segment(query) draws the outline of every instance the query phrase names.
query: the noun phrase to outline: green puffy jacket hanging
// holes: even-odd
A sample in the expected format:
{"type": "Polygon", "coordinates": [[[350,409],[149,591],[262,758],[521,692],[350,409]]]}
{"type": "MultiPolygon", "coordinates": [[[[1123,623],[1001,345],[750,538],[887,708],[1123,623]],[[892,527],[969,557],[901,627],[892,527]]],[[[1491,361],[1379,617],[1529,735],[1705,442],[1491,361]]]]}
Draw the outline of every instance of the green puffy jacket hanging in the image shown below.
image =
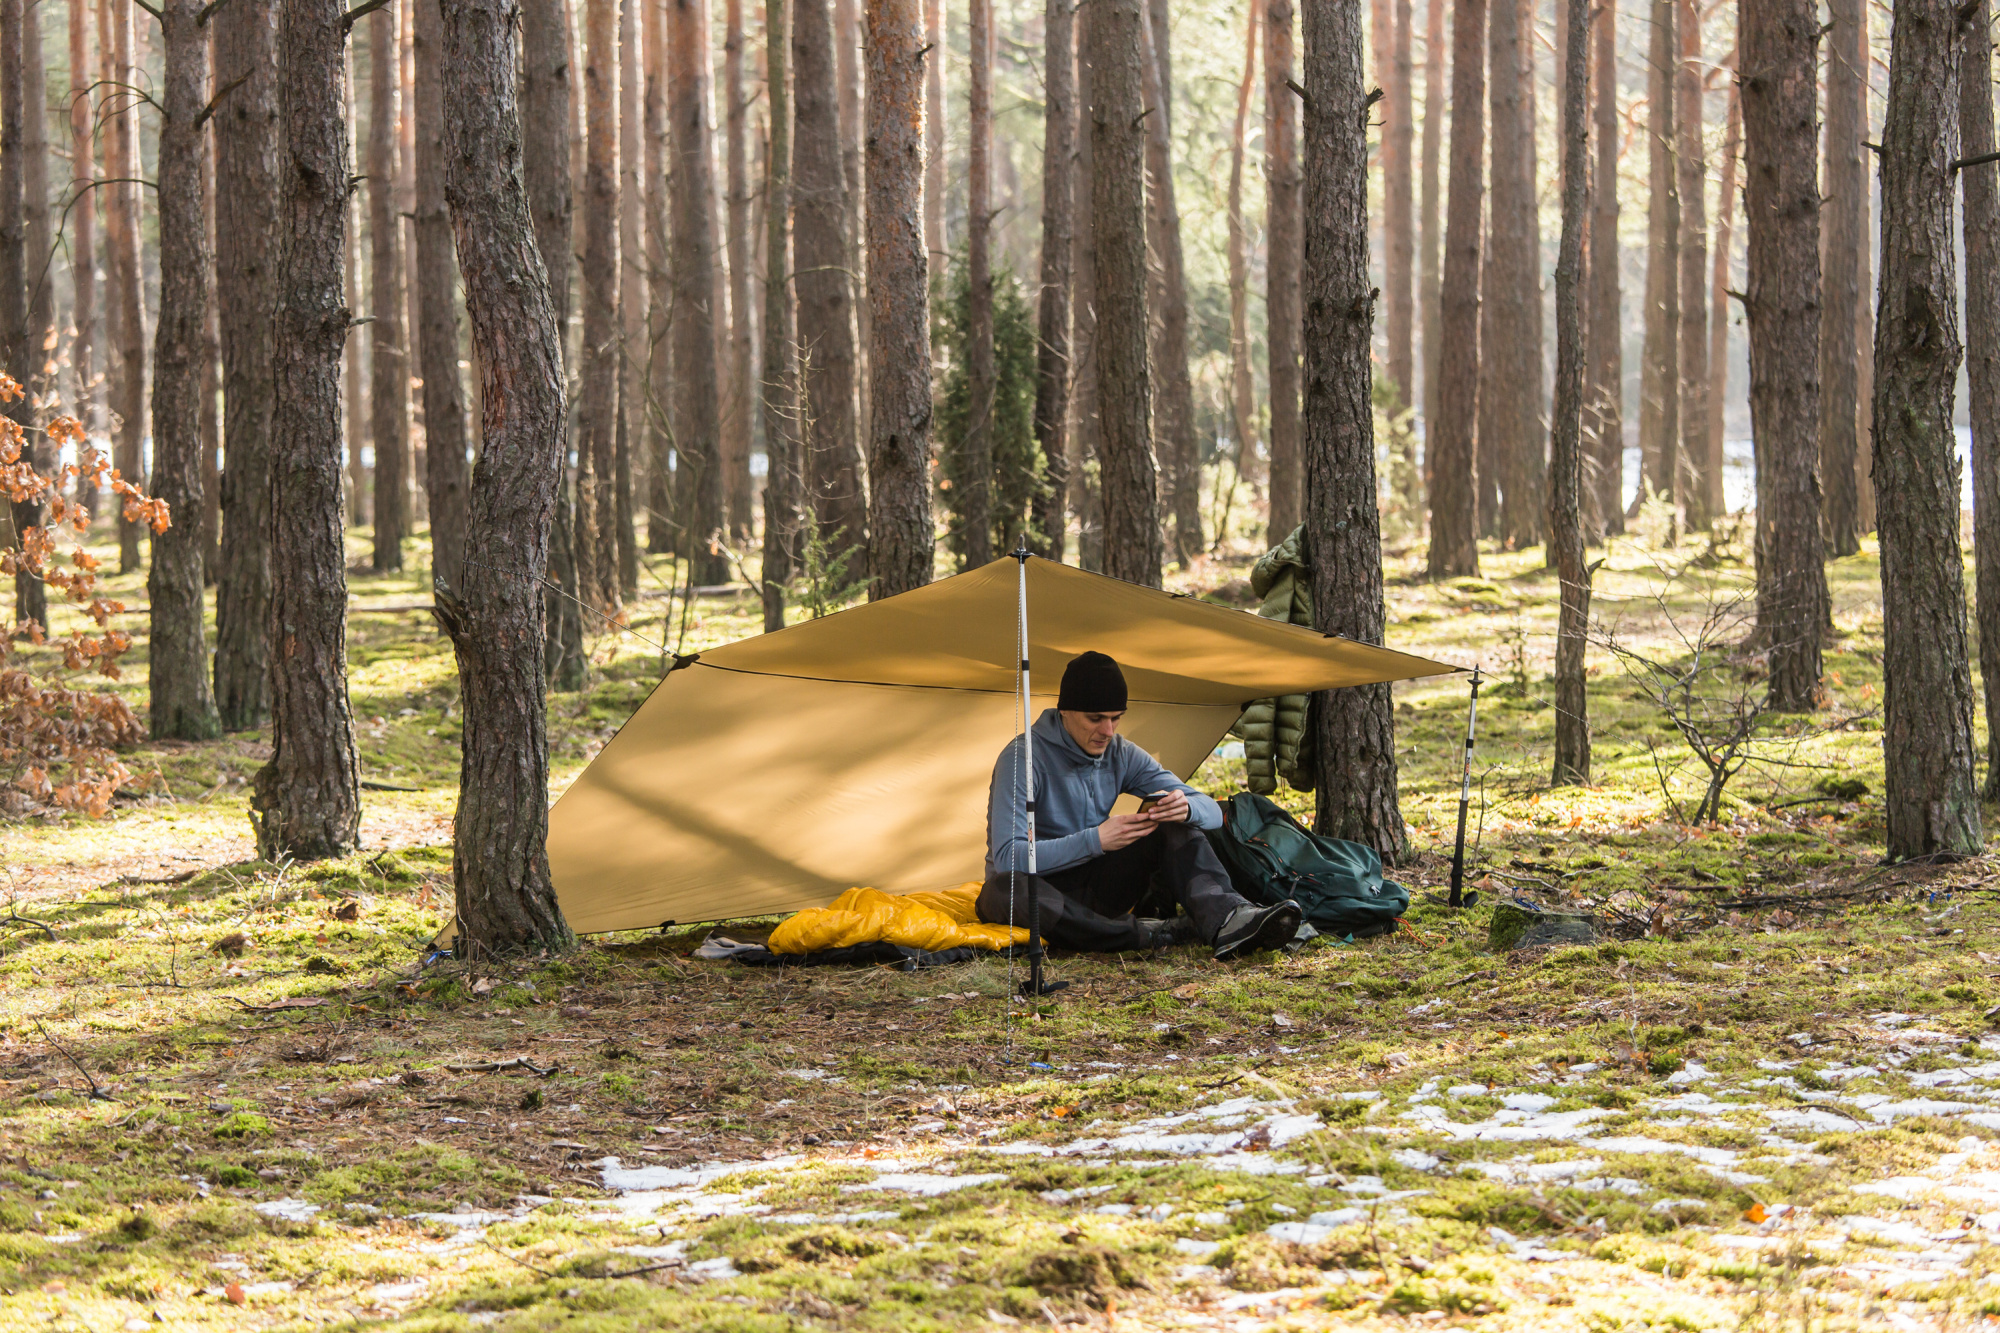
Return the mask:
{"type": "MultiPolygon", "coordinates": [[[[1248,790],[1267,797],[1277,791],[1279,777],[1297,791],[1311,791],[1315,785],[1313,744],[1310,727],[1310,695],[1298,694],[1254,701],[1246,708],[1232,730],[1244,741],[1248,790]]],[[[1309,568],[1305,558],[1302,525],[1256,563],[1250,577],[1252,590],[1261,600],[1258,615],[1292,624],[1312,626],[1314,622],[1309,568]]]]}

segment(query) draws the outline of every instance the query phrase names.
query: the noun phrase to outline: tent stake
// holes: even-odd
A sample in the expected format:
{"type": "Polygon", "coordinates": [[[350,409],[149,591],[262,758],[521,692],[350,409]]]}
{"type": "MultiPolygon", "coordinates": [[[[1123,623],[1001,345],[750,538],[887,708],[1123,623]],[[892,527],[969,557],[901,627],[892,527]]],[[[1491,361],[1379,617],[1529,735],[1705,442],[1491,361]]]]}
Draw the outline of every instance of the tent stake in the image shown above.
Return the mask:
{"type": "Polygon", "coordinates": [[[1477,700],[1482,675],[1476,665],[1472,675],[1462,775],[1461,794],[1458,810],[1456,840],[1452,866],[1448,906],[1454,909],[1475,906],[1478,900],[1477,892],[1467,895],[1463,894],[1464,858],[1470,787],[1470,768],[1473,755],[1477,700]]]}
{"type": "Polygon", "coordinates": [[[1039,927],[1039,898],[1033,883],[1037,870],[1036,843],[1036,797],[1033,761],[1031,671],[1026,592],[1026,564],[1031,555],[1024,537],[1013,553],[1018,569],[1017,589],[1019,637],[1020,706],[1025,778],[1025,817],[1028,890],[1029,979],[1022,987],[1023,993],[1033,999],[1048,993],[1043,974],[1044,953],[1039,927]]]}

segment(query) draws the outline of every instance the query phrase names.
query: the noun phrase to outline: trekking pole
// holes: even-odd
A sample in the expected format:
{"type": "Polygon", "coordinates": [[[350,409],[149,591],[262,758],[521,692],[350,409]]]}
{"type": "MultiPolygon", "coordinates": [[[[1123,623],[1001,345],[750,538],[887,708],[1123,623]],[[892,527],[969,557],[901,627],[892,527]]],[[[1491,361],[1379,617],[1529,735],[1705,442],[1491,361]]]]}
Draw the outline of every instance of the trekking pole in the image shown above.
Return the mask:
{"type": "Polygon", "coordinates": [[[1477,701],[1482,675],[1476,665],[1471,678],[1471,691],[1465,740],[1460,802],[1458,808],[1456,842],[1452,866],[1448,906],[1455,909],[1477,905],[1478,893],[1463,894],[1464,858],[1470,788],[1470,768],[1473,757],[1477,701]]]}
{"type": "Polygon", "coordinates": [[[1023,740],[1024,802],[1028,891],[1029,979],[1023,989],[1031,998],[1044,994],[1043,951],[1039,928],[1039,898],[1034,883],[1037,867],[1035,838],[1036,814],[1031,711],[1031,673],[1026,594],[1026,567],[1030,554],[1024,538],[1013,553],[1018,567],[1017,597],[1018,605],[1020,696],[1020,723],[1023,740]]]}

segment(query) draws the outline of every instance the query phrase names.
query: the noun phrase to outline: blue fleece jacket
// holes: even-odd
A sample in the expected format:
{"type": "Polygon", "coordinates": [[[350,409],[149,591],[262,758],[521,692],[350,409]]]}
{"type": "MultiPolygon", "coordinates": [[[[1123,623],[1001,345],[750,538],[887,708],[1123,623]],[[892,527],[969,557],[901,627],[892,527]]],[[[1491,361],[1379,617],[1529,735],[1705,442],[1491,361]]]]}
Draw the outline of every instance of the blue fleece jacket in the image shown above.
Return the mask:
{"type": "MultiPolygon", "coordinates": [[[[1056,710],[1048,709],[1032,724],[1036,806],[1036,872],[1047,873],[1075,866],[1103,853],[1097,830],[1121,793],[1143,797],[1159,791],[1180,791],[1188,796],[1190,824],[1201,829],[1220,828],[1224,818],[1214,799],[1186,785],[1130,740],[1117,735],[1102,756],[1092,757],[1067,733],[1056,710]]],[[[1017,736],[1003,751],[995,765],[989,795],[987,872],[991,874],[1027,869],[1025,812],[1023,806],[1022,738],[1017,736]]]]}

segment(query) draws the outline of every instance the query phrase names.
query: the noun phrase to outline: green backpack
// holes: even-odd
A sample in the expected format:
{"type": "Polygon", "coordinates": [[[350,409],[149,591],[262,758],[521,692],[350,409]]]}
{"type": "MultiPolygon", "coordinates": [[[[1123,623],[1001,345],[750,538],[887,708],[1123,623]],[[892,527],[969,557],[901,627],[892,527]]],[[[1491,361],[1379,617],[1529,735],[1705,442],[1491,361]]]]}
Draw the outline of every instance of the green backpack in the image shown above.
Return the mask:
{"type": "Polygon", "coordinates": [[[1313,834],[1266,797],[1241,791],[1223,805],[1224,827],[1206,834],[1229,873],[1235,890],[1254,903],[1269,905],[1290,898],[1298,903],[1307,922],[1321,933],[1365,938],[1390,932],[1409,906],[1409,890],[1383,877],[1380,856],[1369,846],[1313,834]]]}

